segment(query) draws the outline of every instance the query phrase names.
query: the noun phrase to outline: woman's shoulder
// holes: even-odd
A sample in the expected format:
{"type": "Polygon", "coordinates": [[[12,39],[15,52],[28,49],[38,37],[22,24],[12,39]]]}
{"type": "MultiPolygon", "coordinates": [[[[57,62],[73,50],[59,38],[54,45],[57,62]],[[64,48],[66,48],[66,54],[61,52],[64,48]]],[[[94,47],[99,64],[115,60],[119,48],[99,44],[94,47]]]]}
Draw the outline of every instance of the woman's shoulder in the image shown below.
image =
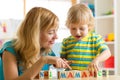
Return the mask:
{"type": "Polygon", "coordinates": [[[14,41],[12,40],[5,42],[2,46],[1,51],[0,49],[0,54],[2,54],[5,50],[15,55],[16,55],[16,53],[13,45],[14,41]]]}

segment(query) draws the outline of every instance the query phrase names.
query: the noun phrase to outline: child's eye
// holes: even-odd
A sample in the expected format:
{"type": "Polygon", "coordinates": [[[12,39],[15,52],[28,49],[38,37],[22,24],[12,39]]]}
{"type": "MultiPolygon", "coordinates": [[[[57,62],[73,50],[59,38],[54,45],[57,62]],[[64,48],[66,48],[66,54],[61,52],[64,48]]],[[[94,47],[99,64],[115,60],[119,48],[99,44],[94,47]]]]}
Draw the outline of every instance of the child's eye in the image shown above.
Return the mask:
{"type": "Polygon", "coordinates": [[[85,29],[81,29],[79,30],[83,30],[85,29]]]}
{"type": "Polygon", "coordinates": [[[76,28],[72,28],[72,30],[76,30],[76,28]]]}
{"type": "Polygon", "coordinates": [[[80,28],[80,30],[86,30],[84,28],[80,28]]]}

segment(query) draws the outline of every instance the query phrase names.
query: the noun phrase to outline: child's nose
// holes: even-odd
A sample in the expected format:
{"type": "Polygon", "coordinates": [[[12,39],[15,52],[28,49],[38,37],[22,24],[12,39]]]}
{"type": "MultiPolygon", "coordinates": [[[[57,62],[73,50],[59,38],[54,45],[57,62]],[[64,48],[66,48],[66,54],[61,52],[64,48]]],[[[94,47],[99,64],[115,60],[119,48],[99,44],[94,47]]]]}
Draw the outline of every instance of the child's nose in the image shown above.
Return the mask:
{"type": "Polygon", "coordinates": [[[78,30],[77,29],[76,34],[80,34],[80,32],[82,31],[78,30]]]}

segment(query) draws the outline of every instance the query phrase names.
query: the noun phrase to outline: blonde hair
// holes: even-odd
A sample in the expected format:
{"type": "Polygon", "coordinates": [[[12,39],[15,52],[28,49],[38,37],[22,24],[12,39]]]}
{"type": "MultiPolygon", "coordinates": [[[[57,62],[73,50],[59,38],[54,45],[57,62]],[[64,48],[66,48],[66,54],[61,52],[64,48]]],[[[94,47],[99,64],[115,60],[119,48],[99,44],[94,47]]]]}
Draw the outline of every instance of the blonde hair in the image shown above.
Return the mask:
{"type": "Polygon", "coordinates": [[[49,10],[45,8],[39,7],[35,7],[33,8],[29,11],[25,17],[25,18],[22,22],[19,28],[19,30],[17,34],[18,37],[15,42],[14,46],[17,53],[19,54],[20,58],[21,61],[23,66],[25,67],[23,68],[27,68],[31,67],[31,65],[35,63],[37,60],[38,55],[40,55],[40,31],[43,31],[48,29],[52,27],[56,24],[57,21],[58,23],[58,18],[54,13],[49,10]]]}
{"type": "Polygon", "coordinates": [[[87,8],[89,7],[84,4],[80,3],[78,4],[76,4],[72,6],[69,10],[67,16],[66,25],[69,29],[70,24],[88,24],[89,30],[90,31],[94,26],[94,18],[90,9],[91,8],[87,8]]]}

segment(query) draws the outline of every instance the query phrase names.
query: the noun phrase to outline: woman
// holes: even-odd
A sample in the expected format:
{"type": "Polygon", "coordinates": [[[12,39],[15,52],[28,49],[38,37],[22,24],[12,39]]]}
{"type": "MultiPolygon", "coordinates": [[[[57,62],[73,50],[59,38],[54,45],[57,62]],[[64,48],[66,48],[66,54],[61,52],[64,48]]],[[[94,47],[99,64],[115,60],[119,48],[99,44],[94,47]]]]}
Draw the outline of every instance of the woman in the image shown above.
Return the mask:
{"type": "Polygon", "coordinates": [[[58,26],[59,22],[58,18],[54,13],[47,9],[40,7],[34,7],[28,12],[25,18],[21,24],[19,28],[19,30],[17,34],[17,39],[11,40],[13,41],[6,42],[0,52],[2,53],[3,66],[4,78],[6,80],[27,80],[35,78],[42,68],[43,68],[44,64],[53,64],[58,68],[71,68],[68,64],[68,62],[61,59],[61,58],[50,56],[47,55],[47,53],[49,53],[51,48],[55,42],[55,39],[57,39],[57,35],[56,33],[58,29],[58,26]]]}

